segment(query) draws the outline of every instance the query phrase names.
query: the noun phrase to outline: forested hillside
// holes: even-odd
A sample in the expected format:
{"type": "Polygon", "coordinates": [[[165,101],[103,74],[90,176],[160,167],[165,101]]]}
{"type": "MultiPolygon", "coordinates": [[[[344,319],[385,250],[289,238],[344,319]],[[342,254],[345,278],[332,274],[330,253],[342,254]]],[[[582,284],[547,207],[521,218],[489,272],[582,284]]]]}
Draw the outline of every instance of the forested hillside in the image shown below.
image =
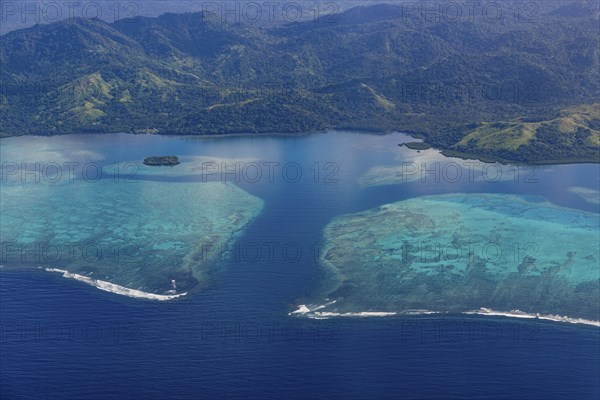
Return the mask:
{"type": "MultiPolygon", "coordinates": [[[[475,16],[467,20],[428,20],[407,14],[402,6],[384,5],[352,8],[330,21],[310,21],[265,28],[242,23],[232,24],[215,15],[203,13],[166,14],[156,18],[140,17],[108,23],[98,19],[72,19],[1,35],[0,62],[2,68],[1,135],[128,131],[140,133],[182,134],[214,134],[248,132],[301,132],[326,129],[400,130],[418,134],[438,147],[518,160],[536,161],[544,158],[544,154],[527,148],[529,141],[502,147],[500,140],[480,140],[483,125],[503,121],[556,119],[562,109],[599,102],[600,38],[598,12],[587,3],[572,3],[538,15],[535,22],[508,15],[497,21],[475,16]]],[[[532,135],[543,144],[563,146],[560,158],[575,157],[594,160],[598,153],[598,141],[591,136],[600,117],[592,106],[590,116],[592,131],[583,133],[587,148],[570,151],[567,146],[578,140],[556,141],[552,134],[552,123],[532,135]]]]}

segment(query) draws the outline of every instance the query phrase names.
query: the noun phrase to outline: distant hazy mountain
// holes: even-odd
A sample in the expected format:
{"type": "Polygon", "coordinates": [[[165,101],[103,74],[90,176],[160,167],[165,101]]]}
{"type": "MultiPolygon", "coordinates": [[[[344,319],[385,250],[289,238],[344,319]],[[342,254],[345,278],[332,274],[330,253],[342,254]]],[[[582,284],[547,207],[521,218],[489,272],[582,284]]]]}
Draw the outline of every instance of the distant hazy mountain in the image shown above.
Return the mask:
{"type": "Polygon", "coordinates": [[[498,11],[498,4],[503,14],[518,12],[524,17],[549,13],[556,16],[573,17],[588,17],[598,13],[598,5],[596,0],[547,0],[509,1],[499,2],[491,0],[474,1],[466,0],[309,0],[283,1],[227,0],[101,0],[90,1],[22,0],[20,1],[5,1],[0,4],[0,35],[19,29],[23,29],[39,24],[48,24],[71,18],[97,18],[109,23],[122,19],[138,17],[156,17],[166,13],[207,12],[214,13],[230,23],[245,23],[260,26],[271,26],[330,17],[335,14],[360,6],[370,6],[378,4],[389,4],[404,8],[406,14],[451,17],[459,13],[466,15],[486,14],[493,15],[498,11]]]}
{"type": "Polygon", "coordinates": [[[299,21],[313,20],[317,16],[325,17],[361,5],[372,5],[376,3],[400,3],[400,0],[345,0],[341,1],[323,0],[273,1],[257,0],[105,0],[83,1],[30,0],[12,1],[8,0],[0,4],[0,35],[15,30],[27,28],[37,24],[48,24],[71,18],[97,18],[110,23],[123,19],[141,16],[156,17],[166,13],[207,12],[214,13],[230,23],[247,23],[259,26],[270,26],[299,21]]]}
{"type": "MultiPolygon", "coordinates": [[[[476,13],[473,18],[428,17],[404,6],[381,5],[354,8],[333,17],[268,27],[228,22],[213,13],[166,14],[157,18],[139,17],[108,23],[99,19],[72,19],[12,32],[0,37],[2,135],[121,131],[190,134],[242,132],[294,132],[333,128],[404,130],[422,134],[430,143],[447,149],[464,150],[464,137],[484,122],[511,121],[520,118],[552,120],[566,107],[597,103],[600,94],[598,12],[583,13],[576,10],[592,6],[578,1],[570,5],[563,5],[547,11],[517,10],[494,19],[476,13]]],[[[561,149],[559,158],[597,156],[595,108],[584,126],[577,152],[561,149]]],[[[504,152],[486,144],[485,154],[518,159],[540,159],[545,156],[530,145],[504,152]]],[[[471,140],[468,151],[477,153],[479,142],[471,140]]],[[[546,138],[533,146],[547,145],[546,138]]]]}

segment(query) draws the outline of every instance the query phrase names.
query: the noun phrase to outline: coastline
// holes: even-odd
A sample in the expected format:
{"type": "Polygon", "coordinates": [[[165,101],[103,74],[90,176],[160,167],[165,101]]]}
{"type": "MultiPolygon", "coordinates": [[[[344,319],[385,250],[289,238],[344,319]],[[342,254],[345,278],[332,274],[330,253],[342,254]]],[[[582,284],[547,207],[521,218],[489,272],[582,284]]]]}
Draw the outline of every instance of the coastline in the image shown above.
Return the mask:
{"type": "Polygon", "coordinates": [[[556,165],[583,164],[600,164],[600,159],[594,160],[590,158],[580,158],[552,159],[529,162],[527,162],[516,160],[508,160],[500,157],[488,155],[479,155],[472,153],[468,153],[455,150],[432,147],[433,148],[439,150],[444,157],[455,158],[463,160],[475,160],[490,164],[493,163],[498,163],[503,165],[514,164],[537,165],[537,166],[556,165]]]}
{"type": "MultiPolygon", "coordinates": [[[[277,132],[242,132],[220,133],[183,133],[179,132],[163,133],[149,133],[118,131],[82,131],[41,134],[6,135],[0,134],[0,140],[17,137],[28,136],[41,137],[64,136],[78,134],[95,134],[99,135],[122,134],[141,136],[155,136],[181,138],[195,138],[202,139],[236,137],[301,137],[330,132],[352,132],[382,136],[394,133],[401,133],[409,136],[432,149],[437,150],[444,156],[450,158],[457,158],[463,160],[474,160],[489,164],[496,163],[502,164],[547,165],[590,164],[600,164],[600,159],[586,158],[576,158],[554,159],[531,161],[505,159],[501,157],[487,154],[468,153],[448,148],[442,148],[428,142],[426,135],[416,131],[407,130],[373,129],[354,127],[337,127],[303,131],[277,132]]],[[[401,144],[410,149],[405,143],[401,144]]],[[[412,149],[417,152],[421,149],[412,149]]]]}

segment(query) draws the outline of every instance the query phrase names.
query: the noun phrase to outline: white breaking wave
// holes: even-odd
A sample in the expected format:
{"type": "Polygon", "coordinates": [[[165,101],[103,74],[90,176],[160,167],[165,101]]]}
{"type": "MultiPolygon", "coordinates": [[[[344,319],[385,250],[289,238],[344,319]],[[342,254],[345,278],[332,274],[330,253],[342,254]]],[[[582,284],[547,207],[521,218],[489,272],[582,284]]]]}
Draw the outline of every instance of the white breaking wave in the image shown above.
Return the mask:
{"type": "MultiPolygon", "coordinates": [[[[401,315],[419,315],[442,314],[440,312],[425,310],[409,310],[401,312],[388,312],[374,311],[352,312],[338,313],[340,312],[321,312],[316,310],[324,308],[326,306],[319,306],[311,310],[305,305],[300,305],[298,309],[288,314],[291,315],[302,315],[309,318],[320,319],[324,319],[334,317],[387,317],[401,315]]],[[[556,315],[545,315],[537,313],[528,313],[517,310],[512,310],[508,312],[497,311],[482,307],[478,310],[467,311],[462,314],[474,315],[495,316],[501,316],[517,318],[546,320],[550,321],[577,324],[582,324],[600,327],[600,321],[589,320],[587,319],[556,315]]]]}
{"type": "Polygon", "coordinates": [[[310,312],[310,309],[304,305],[300,305],[298,309],[290,313],[290,315],[293,314],[305,314],[310,312]]]}
{"type": "Polygon", "coordinates": [[[492,316],[502,316],[518,318],[548,320],[558,322],[563,322],[575,324],[582,324],[600,327],[600,321],[589,320],[581,318],[575,318],[566,316],[554,315],[545,315],[537,313],[528,313],[517,310],[512,310],[508,312],[497,311],[486,308],[480,308],[479,310],[475,310],[464,312],[464,314],[472,314],[492,316]]]}
{"type": "Polygon", "coordinates": [[[394,316],[398,314],[395,312],[377,312],[367,311],[365,312],[349,312],[345,313],[327,312],[314,312],[313,315],[317,318],[340,317],[383,317],[394,316]]]}
{"type": "Polygon", "coordinates": [[[105,281],[95,279],[82,275],[69,272],[68,271],[54,268],[46,268],[45,271],[52,272],[61,273],[63,277],[76,280],[93,286],[101,290],[129,297],[162,301],[166,301],[187,295],[187,293],[168,295],[163,295],[145,292],[140,290],[132,289],[105,281]]]}
{"type": "Polygon", "coordinates": [[[336,302],[337,301],[333,301],[316,307],[311,310],[305,305],[300,305],[298,309],[294,311],[289,313],[289,315],[305,315],[310,318],[321,319],[332,317],[384,317],[391,316],[399,314],[395,312],[378,312],[374,311],[354,312],[341,313],[335,312],[325,312],[315,311],[323,308],[336,302]]]}

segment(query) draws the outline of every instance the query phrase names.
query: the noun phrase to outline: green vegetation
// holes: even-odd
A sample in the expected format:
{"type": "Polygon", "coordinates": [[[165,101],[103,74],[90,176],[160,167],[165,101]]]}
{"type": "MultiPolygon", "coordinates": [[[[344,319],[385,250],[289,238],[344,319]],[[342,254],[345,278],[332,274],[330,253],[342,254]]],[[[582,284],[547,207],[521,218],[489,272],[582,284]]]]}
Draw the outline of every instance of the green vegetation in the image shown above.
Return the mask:
{"type": "Polygon", "coordinates": [[[402,144],[402,145],[412,150],[426,150],[431,148],[432,147],[430,144],[422,142],[410,142],[402,144]]]}
{"type": "Polygon", "coordinates": [[[143,163],[144,165],[153,166],[174,166],[180,164],[179,160],[177,156],[155,156],[151,157],[148,157],[144,159],[143,163]]]}
{"type": "Polygon", "coordinates": [[[600,162],[600,103],[576,107],[572,107],[561,110],[555,118],[530,122],[527,118],[520,118],[507,122],[484,123],[474,129],[467,131],[466,135],[456,144],[449,149],[454,150],[456,155],[461,153],[493,156],[500,157],[506,160],[525,159],[532,163],[559,162],[600,162]]]}
{"type": "Polygon", "coordinates": [[[110,24],[99,20],[72,19],[1,35],[0,57],[2,88],[0,95],[0,136],[30,134],[47,135],[80,132],[118,132],[174,134],[215,134],[269,132],[292,133],[331,129],[350,129],[376,131],[403,131],[415,134],[436,147],[457,153],[529,162],[550,159],[592,159],[600,146],[597,113],[584,122],[565,115],[563,122],[538,123],[560,119],[560,110],[597,102],[600,89],[600,46],[597,13],[572,12],[561,2],[561,8],[542,12],[539,23],[528,23],[506,17],[500,24],[478,17],[462,23],[442,20],[433,22],[403,16],[401,6],[383,5],[355,8],[341,14],[332,22],[304,22],[268,28],[224,23],[221,19],[200,13],[166,14],[156,18],[139,17],[110,24]]]}

